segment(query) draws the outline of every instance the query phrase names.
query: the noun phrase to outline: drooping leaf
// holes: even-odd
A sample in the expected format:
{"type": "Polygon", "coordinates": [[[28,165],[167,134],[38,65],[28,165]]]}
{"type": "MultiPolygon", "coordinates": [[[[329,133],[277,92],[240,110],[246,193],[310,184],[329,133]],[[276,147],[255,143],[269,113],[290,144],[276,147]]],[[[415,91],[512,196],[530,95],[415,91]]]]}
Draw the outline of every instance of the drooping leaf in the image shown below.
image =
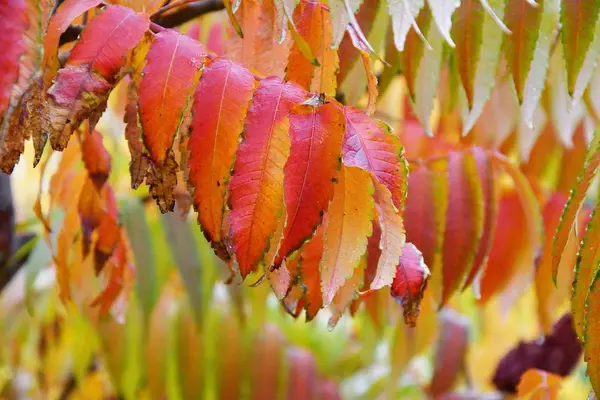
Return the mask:
{"type": "Polygon", "coordinates": [[[399,263],[391,287],[391,295],[402,305],[404,312],[404,319],[406,324],[411,327],[415,327],[420,311],[420,304],[430,276],[430,271],[424,262],[422,253],[411,243],[406,243],[403,248],[399,263]]]}
{"type": "Polygon", "coordinates": [[[513,79],[518,98],[521,103],[523,102],[526,80],[534,58],[534,54],[540,32],[541,17],[543,13],[544,1],[539,1],[536,6],[521,0],[509,0],[506,4],[504,15],[504,20],[507,27],[511,30],[512,34],[505,37],[504,51],[513,79]]]}
{"type": "Polygon", "coordinates": [[[288,133],[289,125],[287,115],[293,103],[299,103],[304,95],[298,87],[287,84],[276,78],[267,78],[262,80],[255,93],[247,115],[244,139],[239,147],[230,184],[230,201],[231,209],[230,220],[233,245],[240,271],[243,277],[253,271],[262,260],[268,248],[268,240],[276,229],[278,220],[283,212],[283,197],[284,165],[287,160],[290,146],[288,133]]]}
{"type": "Polygon", "coordinates": [[[14,84],[16,83],[19,77],[19,65],[21,56],[26,50],[23,35],[28,26],[26,0],[7,0],[0,3],[0,20],[5,21],[3,28],[3,50],[0,54],[0,69],[2,73],[0,76],[0,127],[5,116],[5,113],[9,107],[14,84]]]}
{"type": "Polygon", "coordinates": [[[493,168],[491,160],[486,151],[477,147],[471,149],[476,164],[483,195],[484,209],[484,218],[482,235],[478,247],[471,269],[466,279],[463,290],[471,284],[484,266],[486,262],[493,243],[493,234],[495,229],[496,217],[498,210],[495,181],[493,168]]]}
{"type": "MultiPolygon", "coordinates": [[[[425,163],[411,168],[408,183],[408,191],[411,195],[407,197],[406,211],[404,217],[407,241],[412,243],[422,252],[425,264],[436,273],[440,273],[439,269],[440,265],[444,236],[448,190],[447,180],[437,170],[431,170],[425,163]]],[[[445,171],[445,165],[440,168],[445,171]]]]}
{"type": "MultiPolygon", "coordinates": [[[[310,49],[312,54],[317,54],[322,42],[324,28],[322,8],[324,7],[320,2],[313,0],[305,0],[301,1],[294,14],[294,19],[298,28],[298,32],[303,38],[310,49]]],[[[315,67],[319,65],[317,59],[311,60],[306,57],[301,50],[298,43],[296,41],[292,47],[289,57],[285,80],[297,83],[300,87],[309,90],[315,72],[315,67]]]]}
{"type": "Polygon", "coordinates": [[[575,267],[575,274],[572,285],[573,290],[571,307],[573,316],[575,330],[580,338],[583,338],[584,318],[586,311],[586,301],[591,284],[597,267],[600,263],[599,241],[600,215],[600,210],[595,208],[587,225],[579,250],[575,267]]]}
{"type": "Polygon", "coordinates": [[[319,66],[315,70],[314,76],[311,83],[310,90],[315,93],[322,93],[329,96],[336,96],[337,76],[339,70],[340,64],[337,50],[333,48],[332,16],[326,7],[320,7],[321,17],[323,28],[321,32],[321,38],[317,56],[319,62],[319,66]]]}
{"type": "Polygon", "coordinates": [[[371,178],[368,173],[355,167],[348,167],[344,166],[340,172],[338,182],[324,222],[325,226],[323,236],[324,248],[320,266],[323,303],[326,307],[331,303],[337,290],[351,277],[361,258],[365,252],[368,238],[371,234],[372,227],[371,223],[373,206],[371,178]]]}
{"type": "Polygon", "coordinates": [[[394,35],[394,42],[398,51],[403,51],[406,37],[411,27],[422,37],[422,34],[419,27],[415,21],[420,10],[424,5],[424,0],[392,0],[388,2],[388,12],[392,20],[394,35]]]}
{"type": "MultiPolygon", "coordinates": [[[[404,48],[400,56],[400,60],[403,76],[405,77],[407,88],[411,97],[414,98],[417,94],[415,88],[415,82],[417,74],[421,66],[421,61],[426,51],[424,42],[415,30],[410,30],[407,34],[405,39],[404,48]]],[[[424,7],[419,12],[414,21],[419,27],[423,35],[427,37],[429,30],[433,27],[432,14],[429,7],[424,7]]]]}
{"type": "Polygon", "coordinates": [[[153,195],[157,200],[162,212],[172,210],[174,206],[173,190],[176,183],[175,171],[178,166],[171,148],[182,124],[184,114],[189,106],[191,91],[200,78],[205,56],[204,49],[198,42],[168,29],[157,34],[148,51],[147,60],[139,86],[139,109],[143,140],[152,162],[147,179],[153,195]]]}
{"type": "Polygon", "coordinates": [[[107,180],[111,169],[111,162],[110,155],[103,144],[102,135],[97,131],[89,133],[84,131],[84,138],[81,145],[82,159],[90,177],[94,184],[99,191],[107,180]]]}
{"type": "Polygon", "coordinates": [[[221,242],[221,231],[225,205],[227,186],[234,161],[239,139],[244,127],[244,121],[256,83],[251,73],[243,67],[223,59],[218,59],[207,65],[194,95],[193,119],[188,147],[190,152],[189,165],[189,183],[193,188],[193,200],[198,213],[198,220],[208,241],[221,242]]]}
{"type": "MultiPolygon", "coordinates": [[[[452,36],[456,43],[456,57],[459,76],[464,89],[468,106],[465,115],[463,125],[463,133],[468,132],[478,118],[489,95],[495,80],[498,60],[503,37],[503,33],[496,21],[484,8],[484,1],[476,0],[464,0],[454,14],[452,30],[452,36]]],[[[501,0],[491,2],[490,6],[494,8],[498,17],[502,17],[502,10],[497,9],[499,4],[504,4],[501,0]]]]}
{"type": "Polygon", "coordinates": [[[144,152],[142,137],[142,132],[139,119],[138,106],[138,94],[140,82],[142,78],[142,72],[146,62],[146,57],[153,38],[151,34],[147,33],[137,46],[133,49],[131,57],[131,70],[130,74],[131,78],[127,91],[127,103],[125,107],[124,122],[126,123],[125,134],[131,158],[129,165],[129,169],[131,177],[131,187],[136,190],[144,180],[147,173],[149,161],[147,156],[144,152]]]}
{"type": "Polygon", "coordinates": [[[484,208],[484,197],[478,172],[478,168],[473,154],[469,152],[451,152],[448,156],[448,180],[449,194],[443,248],[443,282],[442,305],[446,302],[457,288],[463,284],[466,274],[473,264],[483,232],[484,208]]]}
{"type": "Polygon", "coordinates": [[[47,32],[44,38],[44,57],[42,66],[43,76],[42,88],[49,88],[59,68],[58,51],[60,37],[67,29],[75,18],[92,8],[97,6],[103,2],[100,0],[65,0],[58,8],[49,23],[47,32]]]}
{"type": "Polygon", "coordinates": [[[559,263],[568,240],[573,230],[573,226],[587,193],[589,187],[596,174],[597,169],[600,164],[600,135],[597,131],[590,145],[583,170],[580,173],[575,186],[572,190],[566,205],[563,211],[552,246],[552,276],[555,283],[557,275],[559,263]]]}
{"type": "Polygon", "coordinates": [[[316,315],[323,304],[323,297],[321,289],[321,275],[319,266],[323,255],[323,237],[324,225],[321,225],[317,230],[312,238],[302,247],[299,259],[299,272],[302,277],[302,283],[305,288],[304,299],[304,303],[306,311],[306,317],[307,321],[312,320],[316,315]]]}
{"type": "Polygon", "coordinates": [[[366,264],[366,257],[363,256],[358,266],[354,270],[352,275],[336,293],[330,305],[332,311],[332,315],[328,321],[328,328],[332,329],[335,327],[345,311],[350,305],[354,299],[358,297],[358,293],[363,284],[366,264]]]}
{"type": "Polygon", "coordinates": [[[380,245],[381,255],[378,262],[376,270],[370,285],[370,290],[376,290],[391,284],[396,273],[396,267],[400,258],[406,239],[402,217],[392,202],[392,198],[389,190],[383,185],[378,182],[373,182],[375,190],[374,198],[381,231],[380,245]]]}
{"type": "Polygon", "coordinates": [[[321,222],[323,214],[326,212],[334,191],[334,183],[340,163],[340,150],[345,129],[345,121],[343,113],[335,103],[327,103],[318,107],[307,105],[293,107],[289,117],[291,144],[290,156],[285,164],[284,173],[284,195],[287,214],[287,221],[284,233],[284,237],[279,253],[279,260],[300,247],[321,222]]]}
{"type": "Polygon", "coordinates": [[[55,83],[48,89],[50,128],[50,141],[54,149],[64,150],[71,134],[84,120],[90,118],[92,129],[106,106],[107,98],[113,87],[117,74],[125,61],[126,52],[135,47],[148,27],[148,17],[144,14],[135,14],[131,9],[119,6],[111,6],[91,21],[87,26],[80,39],[75,45],[64,67],[59,71],[55,83]]]}
{"type": "Polygon", "coordinates": [[[560,21],[562,26],[561,35],[561,39],[563,46],[565,65],[567,72],[567,83],[569,94],[572,95],[575,90],[576,84],[583,67],[588,52],[595,54],[595,63],[600,45],[600,42],[594,43],[596,48],[592,45],[597,34],[596,27],[600,12],[600,2],[596,1],[574,0],[566,0],[561,3],[561,10],[560,21]]]}
{"type": "Polygon", "coordinates": [[[459,375],[464,369],[466,365],[465,358],[469,343],[469,322],[466,317],[450,309],[444,309],[441,313],[441,324],[439,330],[440,334],[435,352],[434,367],[432,380],[428,389],[432,396],[437,396],[447,392],[452,389],[459,375]]]}
{"type": "Polygon", "coordinates": [[[344,110],[346,121],[346,129],[342,146],[343,159],[344,165],[359,167],[374,174],[378,181],[387,187],[392,195],[393,202],[398,210],[403,211],[406,197],[408,181],[408,167],[402,156],[402,147],[396,136],[392,134],[390,127],[382,122],[371,119],[361,111],[355,108],[346,106],[344,110]]]}
{"type": "Polygon", "coordinates": [[[459,2],[455,2],[443,0],[428,0],[428,4],[433,16],[435,22],[440,32],[444,39],[451,47],[455,47],[455,44],[451,37],[450,32],[452,24],[452,16],[455,10],[460,4],[459,2]]]}
{"type": "Polygon", "coordinates": [[[331,13],[333,30],[333,36],[332,47],[337,48],[344,36],[347,27],[350,21],[350,13],[355,15],[362,3],[362,0],[330,0],[328,3],[331,13]]]}

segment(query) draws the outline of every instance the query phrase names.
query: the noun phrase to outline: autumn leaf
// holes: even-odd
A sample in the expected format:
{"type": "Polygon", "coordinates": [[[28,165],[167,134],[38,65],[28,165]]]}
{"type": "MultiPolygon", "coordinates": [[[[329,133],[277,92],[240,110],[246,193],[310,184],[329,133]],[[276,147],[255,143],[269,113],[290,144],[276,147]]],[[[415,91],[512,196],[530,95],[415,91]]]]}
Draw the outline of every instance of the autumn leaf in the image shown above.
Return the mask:
{"type": "Polygon", "coordinates": [[[147,60],[139,86],[139,109],[143,140],[153,164],[150,168],[148,179],[153,195],[157,200],[162,212],[173,209],[175,203],[172,192],[175,186],[177,163],[171,148],[181,126],[184,114],[189,106],[192,88],[199,80],[203,66],[205,55],[203,46],[189,37],[167,30],[157,34],[148,51],[147,60]]]}
{"type": "Polygon", "coordinates": [[[256,83],[251,73],[244,68],[225,59],[218,59],[207,65],[194,95],[193,118],[188,148],[190,152],[189,165],[189,183],[193,189],[193,200],[198,213],[198,219],[204,233],[209,241],[220,242],[225,199],[231,169],[234,163],[239,138],[243,131],[245,118],[256,83]]]}
{"type": "Polygon", "coordinates": [[[71,134],[84,120],[89,118],[92,129],[106,106],[106,102],[114,84],[117,74],[125,61],[125,54],[137,44],[148,27],[148,18],[143,14],[135,14],[131,9],[118,6],[111,6],[91,21],[80,39],[75,45],[64,67],[59,71],[54,84],[48,89],[50,126],[50,141],[54,149],[61,150],[65,148],[71,134]]]}
{"type": "Polygon", "coordinates": [[[255,93],[247,115],[244,139],[239,147],[230,184],[230,201],[231,208],[230,221],[233,246],[242,277],[248,275],[262,260],[268,248],[269,237],[274,233],[277,223],[283,212],[283,193],[284,165],[287,160],[290,146],[288,133],[289,123],[286,117],[293,104],[301,101],[303,92],[295,86],[287,84],[276,78],[265,78],[259,85],[255,93]]]}
{"type": "Polygon", "coordinates": [[[533,61],[535,51],[540,30],[541,19],[544,6],[544,1],[540,1],[537,6],[532,5],[525,1],[519,0],[509,0],[506,4],[504,15],[504,20],[508,28],[513,34],[505,36],[504,52],[509,64],[518,98],[521,104],[523,100],[527,76],[533,61]]]}
{"type": "Polygon", "coordinates": [[[484,204],[484,198],[476,162],[473,154],[469,152],[451,152],[448,156],[448,179],[449,195],[446,216],[446,223],[443,247],[443,282],[442,305],[446,302],[454,291],[463,284],[465,276],[472,266],[478,250],[479,242],[483,234],[484,204]]]}
{"type": "Polygon", "coordinates": [[[298,260],[299,268],[299,273],[302,278],[302,283],[305,287],[304,300],[307,321],[312,320],[323,306],[323,296],[321,290],[321,279],[320,264],[323,253],[323,235],[324,225],[321,225],[310,240],[302,247],[298,260]]]}
{"type": "Polygon", "coordinates": [[[451,47],[455,47],[455,44],[451,37],[450,32],[452,24],[452,16],[454,12],[460,4],[459,2],[449,2],[445,0],[428,0],[428,4],[434,19],[435,23],[444,39],[451,47]]]}
{"type": "Polygon", "coordinates": [[[406,324],[411,327],[415,327],[420,310],[420,304],[430,276],[430,271],[424,262],[422,253],[411,243],[406,243],[403,248],[399,263],[397,267],[395,276],[391,286],[391,294],[402,307],[404,311],[404,319],[406,324]]]}
{"type": "Polygon", "coordinates": [[[110,155],[103,143],[102,136],[99,131],[94,131],[90,133],[84,132],[84,137],[81,145],[82,159],[90,177],[94,184],[97,190],[100,190],[108,178],[111,168],[111,162],[110,155]]]}
{"type": "Polygon", "coordinates": [[[391,284],[396,273],[396,267],[400,258],[406,240],[402,217],[396,208],[393,204],[390,192],[385,186],[377,182],[374,182],[375,193],[374,195],[375,205],[381,231],[380,243],[381,255],[379,259],[375,273],[371,281],[370,290],[376,290],[391,284]]]}
{"type": "Polygon", "coordinates": [[[408,166],[402,155],[402,147],[397,137],[393,135],[389,126],[382,122],[371,119],[364,112],[352,107],[344,107],[344,113],[346,120],[346,128],[342,145],[343,160],[344,165],[359,167],[374,174],[378,181],[387,187],[392,195],[393,203],[400,212],[404,209],[404,203],[406,196],[408,180],[408,166]]]}
{"type": "Polygon", "coordinates": [[[338,182],[327,214],[325,218],[323,238],[324,248],[320,266],[323,303],[326,307],[331,303],[336,293],[352,275],[366,249],[367,241],[371,234],[372,224],[371,226],[373,203],[371,178],[367,172],[357,168],[344,166],[340,172],[338,182]]]}
{"type": "Polygon", "coordinates": [[[327,103],[317,107],[306,105],[293,107],[289,116],[291,144],[290,156],[287,161],[284,168],[284,195],[287,214],[287,221],[284,233],[284,237],[276,264],[284,257],[300,247],[312,234],[321,221],[323,216],[327,209],[334,192],[334,183],[340,163],[340,150],[345,128],[345,121],[343,113],[335,103],[327,103]]]}
{"type": "Polygon", "coordinates": [[[595,43],[595,49],[593,46],[594,40],[597,35],[596,30],[597,21],[600,11],[600,3],[596,1],[574,0],[566,0],[561,3],[560,21],[562,26],[561,33],[561,39],[563,46],[565,65],[567,72],[567,86],[570,95],[573,95],[577,81],[584,64],[588,52],[592,52],[597,57],[599,44],[595,43]]]}
{"type": "Polygon", "coordinates": [[[464,316],[450,309],[444,309],[441,313],[440,317],[441,321],[439,329],[440,334],[435,351],[434,365],[433,370],[433,376],[428,390],[434,397],[449,391],[453,388],[459,375],[465,369],[465,360],[469,342],[469,322],[464,316]]]}
{"type": "Polygon", "coordinates": [[[405,40],[411,27],[422,37],[422,34],[419,27],[416,22],[416,19],[419,12],[424,5],[424,0],[393,0],[388,2],[388,12],[392,20],[394,36],[394,42],[397,50],[401,52],[404,50],[405,40]]]}
{"type": "Polygon", "coordinates": [[[600,308],[596,306],[599,300],[600,286],[598,282],[600,281],[600,269],[598,264],[593,266],[595,271],[590,285],[585,304],[583,335],[584,360],[587,364],[587,372],[593,389],[597,393],[600,389],[600,335],[597,334],[600,328],[600,308]]]}
{"type": "MultiPolygon", "coordinates": [[[[298,29],[298,33],[306,42],[309,47],[312,54],[317,54],[322,42],[324,26],[322,9],[324,6],[320,2],[313,0],[301,1],[294,14],[294,20],[298,29]]],[[[313,60],[308,59],[299,46],[296,41],[291,49],[287,65],[285,80],[296,83],[301,87],[308,90],[315,73],[315,68],[319,63],[316,58],[313,60]]]]}
{"type": "Polygon", "coordinates": [[[578,177],[577,182],[571,192],[566,205],[563,211],[552,246],[552,276],[555,283],[557,276],[559,263],[570,236],[572,234],[573,226],[586,195],[589,187],[596,174],[597,169],[600,164],[600,136],[597,131],[594,138],[590,144],[584,167],[578,177]]]}
{"type": "Polygon", "coordinates": [[[350,305],[354,299],[358,297],[360,288],[362,287],[364,279],[366,263],[366,257],[363,256],[358,266],[354,270],[352,275],[336,293],[330,305],[332,311],[332,315],[329,319],[327,328],[332,329],[335,327],[345,311],[350,305]]]}

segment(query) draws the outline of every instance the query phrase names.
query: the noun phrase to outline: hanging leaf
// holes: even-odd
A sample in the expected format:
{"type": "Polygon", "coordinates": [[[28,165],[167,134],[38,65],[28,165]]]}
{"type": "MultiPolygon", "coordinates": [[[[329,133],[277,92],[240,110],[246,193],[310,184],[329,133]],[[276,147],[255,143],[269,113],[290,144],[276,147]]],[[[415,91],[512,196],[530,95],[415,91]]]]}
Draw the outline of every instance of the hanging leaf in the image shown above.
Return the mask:
{"type": "Polygon", "coordinates": [[[454,12],[459,6],[460,2],[456,1],[438,0],[428,0],[428,4],[437,27],[444,39],[450,46],[454,48],[455,44],[451,37],[450,32],[452,24],[452,16],[454,12]]]}
{"type": "Polygon", "coordinates": [[[505,37],[504,53],[510,68],[518,98],[522,104],[528,72],[531,68],[538,39],[540,32],[540,25],[545,1],[540,1],[537,5],[533,5],[521,0],[509,0],[506,4],[504,15],[504,20],[508,28],[513,33],[505,37]]]}
{"type": "Polygon", "coordinates": [[[420,10],[424,5],[424,0],[392,0],[388,2],[388,12],[392,20],[394,36],[394,42],[398,51],[403,51],[406,37],[411,27],[422,37],[423,36],[416,22],[417,16],[420,10]]]}
{"type": "Polygon", "coordinates": [[[231,208],[230,221],[233,246],[242,277],[251,273],[262,260],[267,250],[269,237],[275,232],[278,220],[283,212],[283,195],[284,165],[287,160],[290,146],[288,133],[289,123],[286,117],[293,104],[301,101],[303,94],[297,87],[287,84],[276,78],[267,78],[262,80],[255,93],[247,115],[244,139],[239,147],[230,184],[230,201],[231,208]]]}
{"type": "Polygon", "coordinates": [[[388,189],[378,182],[374,182],[375,192],[374,198],[381,231],[381,236],[379,246],[381,250],[381,255],[377,264],[377,268],[371,281],[370,290],[376,290],[391,284],[396,273],[396,267],[400,258],[406,239],[402,218],[392,201],[391,195],[388,189]]]}
{"type": "Polygon", "coordinates": [[[332,311],[332,315],[328,321],[328,328],[332,329],[335,327],[345,311],[349,307],[353,300],[357,298],[359,291],[363,284],[366,264],[366,258],[363,256],[358,266],[354,270],[352,275],[337,292],[330,305],[332,311]]]}
{"type": "Polygon", "coordinates": [[[411,243],[406,243],[402,249],[402,253],[391,288],[391,295],[402,305],[404,312],[404,319],[407,326],[415,327],[420,311],[420,304],[431,274],[424,262],[422,253],[411,243]]]}
{"type": "Polygon", "coordinates": [[[371,226],[373,203],[372,197],[373,189],[369,174],[357,168],[344,166],[340,172],[338,182],[324,223],[325,225],[323,236],[324,249],[320,266],[323,301],[325,307],[331,303],[336,293],[352,275],[366,249],[367,240],[371,233],[371,226]]]}
{"type": "Polygon", "coordinates": [[[330,0],[328,3],[331,13],[333,30],[333,35],[332,48],[336,48],[340,45],[347,27],[350,21],[350,15],[356,14],[363,0],[330,0]]]}
{"type": "Polygon", "coordinates": [[[162,212],[173,210],[175,202],[173,192],[176,182],[177,161],[171,148],[181,126],[184,114],[189,106],[191,91],[200,78],[205,56],[203,46],[188,37],[166,29],[158,34],[148,50],[147,61],[139,87],[139,109],[143,140],[152,162],[147,180],[152,193],[162,212]]]}
{"type": "Polygon", "coordinates": [[[402,211],[404,207],[404,201],[406,197],[408,180],[408,167],[402,155],[402,147],[397,137],[393,135],[389,126],[382,122],[371,119],[361,111],[352,107],[344,107],[344,113],[346,121],[346,129],[342,145],[343,161],[344,165],[358,167],[372,173],[380,183],[386,186],[392,194],[393,202],[397,209],[402,211]]]}
{"type": "Polygon", "coordinates": [[[572,234],[573,226],[587,193],[589,187],[596,174],[597,169],[600,164],[600,135],[597,131],[589,148],[583,170],[580,173],[575,186],[572,190],[566,205],[563,211],[552,246],[552,276],[555,283],[556,281],[559,263],[570,235],[572,234]]]}
{"type": "Polygon", "coordinates": [[[334,192],[334,183],[340,163],[340,156],[339,152],[345,128],[344,115],[335,103],[327,103],[318,107],[307,105],[294,107],[289,117],[290,124],[291,154],[285,165],[284,189],[287,214],[287,222],[284,233],[284,237],[278,257],[279,260],[300,247],[306,239],[310,237],[320,223],[334,192]]]}
{"type": "MultiPolygon", "coordinates": [[[[313,0],[305,0],[300,3],[294,14],[295,25],[298,26],[298,33],[305,41],[310,50],[311,54],[317,54],[322,41],[324,27],[322,9],[324,6],[320,2],[313,0]]],[[[319,63],[316,58],[312,59],[306,57],[302,50],[297,42],[295,42],[290,53],[287,66],[285,80],[297,83],[300,87],[309,90],[315,72],[315,68],[319,63]]]]}
{"type": "Polygon", "coordinates": [[[189,165],[189,183],[193,190],[193,200],[198,213],[198,220],[207,239],[217,244],[222,241],[221,232],[225,206],[227,187],[238,146],[239,138],[243,131],[245,118],[256,83],[251,73],[244,68],[227,60],[218,59],[207,65],[194,95],[193,119],[188,147],[190,152],[189,165]]]}
{"type": "MultiPolygon", "coordinates": [[[[596,29],[597,21],[600,15],[600,3],[596,1],[574,0],[566,0],[561,3],[561,11],[560,20],[562,28],[561,31],[561,39],[563,46],[565,65],[567,72],[567,83],[569,94],[573,95],[578,80],[586,59],[588,52],[590,52],[594,55],[592,63],[596,63],[600,42],[594,39],[597,37],[596,29]]],[[[589,71],[588,81],[592,71],[589,71]]]]}
{"type": "Polygon", "coordinates": [[[482,184],[478,175],[478,168],[473,154],[466,152],[450,152],[448,158],[448,180],[449,194],[443,248],[443,285],[442,304],[446,303],[453,292],[464,283],[465,275],[472,267],[483,232],[484,206],[484,196],[482,190],[482,184]]]}

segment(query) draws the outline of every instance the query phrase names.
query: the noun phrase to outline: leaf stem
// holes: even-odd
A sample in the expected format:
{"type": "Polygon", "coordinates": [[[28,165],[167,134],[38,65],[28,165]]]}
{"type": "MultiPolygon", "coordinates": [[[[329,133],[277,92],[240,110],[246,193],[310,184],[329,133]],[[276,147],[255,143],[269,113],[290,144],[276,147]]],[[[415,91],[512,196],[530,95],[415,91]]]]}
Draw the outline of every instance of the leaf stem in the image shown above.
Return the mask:
{"type": "Polygon", "coordinates": [[[152,21],[162,14],[166,12],[175,8],[195,2],[200,0],[177,0],[175,1],[167,4],[162,7],[149,16],[152,21]]]}

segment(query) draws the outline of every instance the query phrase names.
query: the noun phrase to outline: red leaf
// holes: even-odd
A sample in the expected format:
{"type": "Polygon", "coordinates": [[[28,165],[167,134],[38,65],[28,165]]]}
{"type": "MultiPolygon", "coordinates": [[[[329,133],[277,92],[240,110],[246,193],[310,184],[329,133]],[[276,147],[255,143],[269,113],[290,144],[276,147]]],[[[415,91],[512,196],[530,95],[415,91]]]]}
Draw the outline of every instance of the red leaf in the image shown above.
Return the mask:
{"type": "Polygon", "coordinates": [[[276,264],[280,263],[283,258],[301,246],[307,238],[311,236],[316,228],[321,222],[324,214],[333,195],[334,185],[340,163],[340,151],[345,125],[343,115],[337,105],[333,103],[327,103],[319,107],[306,105],[294,107],[289,118],[291,143],[290,156],[285,164],[284,173],[284,185],[285,203],[287,211],[287,222],[284,233],[284,237],[276,264]]]}
{"type": "Polygon", "coordinates": [[[448,156],[448,180],[449,194],[443,248],[443,282],[442,305],[446,302],[457,288],[462,284],[466,274],[472,266],[482,234],[483,224],[483,195],[474,158],[470,152],[451,152],[448,156]]]}
{"type": "Polygon", "coordinates": [[[108,95],[112,89],[116,75],[124,63],[126,52],[135,47],[148,27],[148,18],[144,13],[136,14],[129,8],[118,6],[111,6],[91,21],[87,26],[80,39],[75,45],[64,67],[60,70],[53,86],[49,88],[50,140],[53,148],[60,150],[64,149],[72,132],[86,119],[90,118],[92,129],[106,106],[108,95]]]}
{"type": "Polygon", "coordinates": [[[157,34],[148,52],[147,61],[139,87],[139,108],[144,142],[153,161],[157,164],[162,164],[166,159],[182,121],[182,117],[189,100],[191,89],[197,81],[205,58],[204,47],[197,42],[172,30],[166,30],[157,34]]]}
{"type": "Polygon", "coordinates": [[[344,112],[346,119],[346,130],[342,146],[343,159],[344,165],[358,167],[373,173],[379,182],[386,186],[392,194],[394,204],[398,210],[403,211],[404,207],[404,199],[406,198],[408,167],[402,156],[402,148],[397,137],[391,133],[391,129],[381,121],[377,121],[367,116],[364,112],[352,107],[344,107],[344,112]]]}
{"type": "Polygon", "coordinates": [[[322,224],[312,238],[302,247],[299,259],[299,271],[302,278],[302,284],[305,288],[304,301],[306,312],[306,317],[307,321],[311,321],[322,307],[323,303],[323,298],[321,290],[321,283],[320,262],[323,255],[323,233],[324,227],[322,224]]]}
{"type": "Polygon", "coordinates": [[[44,61],[42,66],[43,76],[43,88],[49,87],[56,74],[59,67],[58,52],[60,37],[67,29],[75,18],[88,10],[97,6],[102,3],[102,0],[65,0],[58,8],[56,12],[50,21],[48,27],[44,40],[44,61]]]}
{"type": "Polygon", "coordinates": [[[198,212],[198,220],[207,239],[216,242],[221,242],[221,231],[227,185],[234,162],[239,139],[244,127],[245,118],[255,86],[254,76],[243,67],[223,59],[217,59],[206,67],[194,96],[193,119],[188,147],[190,152],[189,165],[189,182],[193,189],[193,199],[198,212]]]}
{"type": "Polygon", "coordinates": [[[25,50],[25,43],[23,35],[28,26],[27,9],[25,0],[7,0],[0,2],[0,21],[3,21],[2,32],[0,40],[0,46],[2,50],[0,53],[0,123],[2,122],[5,112],[8,108],[13,90],[13,86],[17,81],[19,77],[19,71],[20,59],[25,50]]]}
{"type": "Polygon", "coordinates": [[[404,312],[404,318],[405,322],[408,326],[415,327],[420,309],[420,304],[430,276],[430,272],[428,268],[425,264],[421,252],[411,243],[406,243],[403,248],[399,263],[397,267],[395,276],[391,286],[391,295],[402,305],[404,312]]]}
{"type": "Polygon", "coordinates": [[[283,202],[283,192],[284,166],[289,153],[288,121],[286,117],[293,103],[299,103],[305,94],[295,86],[289,85],[276,78],[267,78],[262,80],[255,93],[247,115],[244,141],[239,146],[230,185],[230,202],[231,206],[230,225],[234,249],[242,277],[248,275],[262,261],[267,250],[269,238],[276,230],[278,220],[282,212],[283,202]]]}

